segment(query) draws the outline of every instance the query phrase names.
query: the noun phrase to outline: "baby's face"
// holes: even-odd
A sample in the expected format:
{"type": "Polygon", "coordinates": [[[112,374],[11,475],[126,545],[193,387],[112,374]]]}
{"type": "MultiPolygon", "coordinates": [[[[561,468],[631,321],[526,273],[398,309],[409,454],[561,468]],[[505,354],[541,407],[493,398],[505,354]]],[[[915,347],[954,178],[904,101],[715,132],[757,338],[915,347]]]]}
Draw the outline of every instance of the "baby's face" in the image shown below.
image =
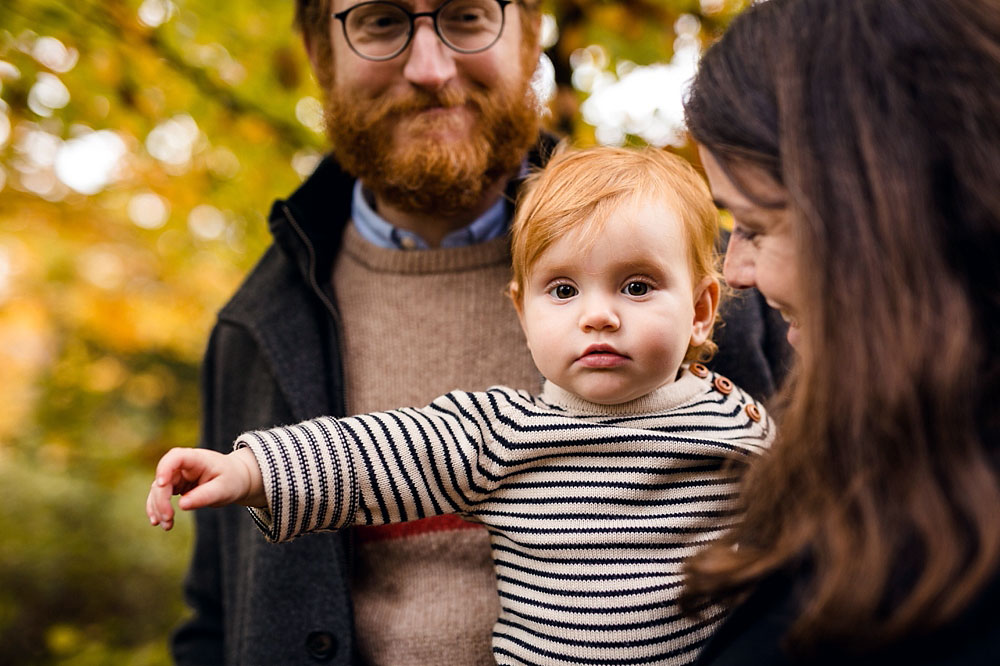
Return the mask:
{"type": "Polygon", "coordinates": [[[587,400],[602,404],[619,404],[644,395],[675,379],[689,345],[703,343],[709,334],[715,307],[698,307],[710,279],[694,285],[682,222],[666,203],[638,201],[615,211],[589,249],[581,240],[578,229],[551,244],[529,270],[519,316],[536,366],[549,381],[587,400]]]}

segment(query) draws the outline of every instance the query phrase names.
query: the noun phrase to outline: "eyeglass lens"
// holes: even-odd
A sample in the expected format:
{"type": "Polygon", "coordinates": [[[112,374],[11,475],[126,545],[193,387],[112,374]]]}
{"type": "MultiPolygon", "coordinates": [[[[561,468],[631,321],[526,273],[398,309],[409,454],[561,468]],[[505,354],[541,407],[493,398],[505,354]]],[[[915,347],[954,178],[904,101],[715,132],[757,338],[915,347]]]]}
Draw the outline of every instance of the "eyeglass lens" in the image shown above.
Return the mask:
{"type": "MultiPolygon", "coordinates": [[[[392,2],[375,2],[363,3],[353,8],[345,18],[345,34],[351,46],[363,56],[374,58],[388,58],[401,51],[409,41],[413,27],[410,14],[404,9],[392,2]]],[[[475,52],[490,47],[498,37],[503,26],[503,7],[497,0],[450,0],[439,7],[435,15],[437,32],[444,42],[453,49],[463,52],[475,52]]]]}

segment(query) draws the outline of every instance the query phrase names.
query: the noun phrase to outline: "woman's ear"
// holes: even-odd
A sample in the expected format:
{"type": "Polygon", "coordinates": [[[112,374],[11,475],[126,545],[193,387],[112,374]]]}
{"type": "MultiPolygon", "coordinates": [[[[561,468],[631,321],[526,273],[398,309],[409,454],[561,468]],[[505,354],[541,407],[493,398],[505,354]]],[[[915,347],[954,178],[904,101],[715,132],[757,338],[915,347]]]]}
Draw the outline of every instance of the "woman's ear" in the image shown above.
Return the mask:
{"type": "Polygon", "coordinates": [[[720,296],[720,286],[718,280],[712,277],[705,277],[696,287],[694,293],[694,316],[692,324],[692,330],[690,343],[692,347],[697,347],[708,340],[715,322],[720,296]]]}

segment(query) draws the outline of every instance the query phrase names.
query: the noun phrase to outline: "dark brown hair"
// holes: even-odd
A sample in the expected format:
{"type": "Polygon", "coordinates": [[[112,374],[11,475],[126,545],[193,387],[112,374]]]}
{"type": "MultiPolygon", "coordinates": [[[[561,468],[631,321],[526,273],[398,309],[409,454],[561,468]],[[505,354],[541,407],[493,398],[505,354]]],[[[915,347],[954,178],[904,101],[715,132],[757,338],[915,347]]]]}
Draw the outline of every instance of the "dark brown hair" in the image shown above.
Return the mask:
{"type": "Polygon", "coordinates": [[[788,191],[808,307],[803,324],[803,355],[781,401],[778,442],[746,480],[743,524],[691,561],[685,599],[689,607],[707,600],[733,600],[770,572],[807,562],[812,576],[790,638],[802,647],[833,640],[874,643],[937,626],[955,617],[995,575],[1000,557],[1000,409],[1000,144],[1000,10],[996,3],[973,0],[773,0],[755,5],[735,20],[721,40],[706,52],[685,107],[690,132],[736,178],[746,167],[762,170],[788,191]]]}
{"type": "MultiPolygon", "coordinates": [[[[314,54],[317,67],[316,75],[323,90],[330,90],[332,68],[331,17],[334,0],[296,0],[295,15],[295,23],[314,54]]],[[[539,16],[540,8],[538,0],[523,0],[514,2],[520,10],[522,33],[526,49],[533,53],[538,41],[537,21],[539,16]]]]}

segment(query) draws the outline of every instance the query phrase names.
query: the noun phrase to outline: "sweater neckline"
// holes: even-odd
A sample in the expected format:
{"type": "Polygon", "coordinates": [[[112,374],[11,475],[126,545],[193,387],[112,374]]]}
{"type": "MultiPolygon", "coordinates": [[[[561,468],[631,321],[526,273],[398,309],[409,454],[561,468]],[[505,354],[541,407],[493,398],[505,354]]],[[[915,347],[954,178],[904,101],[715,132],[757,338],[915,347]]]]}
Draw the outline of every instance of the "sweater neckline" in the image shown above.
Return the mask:
{"type": "Polygon", "coordinates": [[[427,274],[468,271],[495,265],[509,265],[510,259],[508,234],[480,243],[459,247],[406,250],[382,248],[363,238],[352,222],[349,222],[344,232],[342,251],[360,264],[373,271],[403,274],[427,274]]]}
{"type": "Polygon", "coordinates": [[[677,408],[710,388],[708,381],[691,373],[685,364],[678,379],[662,386],[645,395],[626,402],[614,405],[606,405],[590,402],[568,391],[548,380],[544,382],[541,398],[544,402],[571,412],[586,415],[609,416],[626,416],[665,412],[677,408]]]}

